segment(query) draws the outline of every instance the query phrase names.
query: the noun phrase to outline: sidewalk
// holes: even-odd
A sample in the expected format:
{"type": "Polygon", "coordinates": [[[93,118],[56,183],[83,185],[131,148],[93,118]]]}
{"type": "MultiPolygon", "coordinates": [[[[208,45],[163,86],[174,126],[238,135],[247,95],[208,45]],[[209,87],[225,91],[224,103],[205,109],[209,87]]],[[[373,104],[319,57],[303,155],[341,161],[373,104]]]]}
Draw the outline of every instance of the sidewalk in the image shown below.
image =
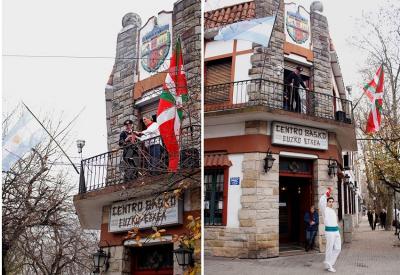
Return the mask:
{"type": "MultiPolygon", "coordinates": [[[[335,266],[337,272],[334,274],[349,274],[353,275],[376,274],[382,275],[387,274],[400,274],[400,246],[394,246],[394,244],[400,244],[393,231],[384,231],[380,229],[373,231],[369,227],[367,219],[365,217],[359,227],[353,235],[353,239],[352,243],[344,244],[340,255],[335,266]]],[[[250,275],[262,274],[285,275],[295,275],[332,274],[329,272],[325,271],[322,263],[324,259],[324,253],[319,253],[315,254],[307,254],[295,256],[256,260],[248,259],[237,259],[217,258],[205,257],[204,274],[206,275],[210,274],[229,275],[237,274],[250,275]]]]}

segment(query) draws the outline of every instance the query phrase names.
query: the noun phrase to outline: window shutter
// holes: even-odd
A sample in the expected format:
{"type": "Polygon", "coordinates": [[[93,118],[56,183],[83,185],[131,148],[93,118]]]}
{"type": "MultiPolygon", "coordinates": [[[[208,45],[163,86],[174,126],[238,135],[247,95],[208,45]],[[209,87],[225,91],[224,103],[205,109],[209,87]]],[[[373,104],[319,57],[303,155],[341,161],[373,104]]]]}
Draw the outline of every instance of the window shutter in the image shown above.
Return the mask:
{"type": "Polygon", "coordinates": [[[232,62],[231,58],[227,58],[225,59],[221,59],[209,62],[207,62],[206,67],[206,86],[227,83],[231,82],[231,72],[232,62]]]}

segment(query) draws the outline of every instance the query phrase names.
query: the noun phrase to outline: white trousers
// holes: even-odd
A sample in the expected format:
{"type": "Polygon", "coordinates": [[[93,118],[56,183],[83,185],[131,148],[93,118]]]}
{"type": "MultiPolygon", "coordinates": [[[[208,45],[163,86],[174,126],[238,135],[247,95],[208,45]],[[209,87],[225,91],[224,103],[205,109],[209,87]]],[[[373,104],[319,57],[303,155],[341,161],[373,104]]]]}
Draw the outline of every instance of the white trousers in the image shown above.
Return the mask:
{"type": "Polygon", "coordinates": [[[340,253],[341,249],[341,239],[339,231],[331,232],[327,231],[329,232],[325,232],[326,241],[325,262],[326,262],[332,266],[334,266],[335,263],[340,253]]]}

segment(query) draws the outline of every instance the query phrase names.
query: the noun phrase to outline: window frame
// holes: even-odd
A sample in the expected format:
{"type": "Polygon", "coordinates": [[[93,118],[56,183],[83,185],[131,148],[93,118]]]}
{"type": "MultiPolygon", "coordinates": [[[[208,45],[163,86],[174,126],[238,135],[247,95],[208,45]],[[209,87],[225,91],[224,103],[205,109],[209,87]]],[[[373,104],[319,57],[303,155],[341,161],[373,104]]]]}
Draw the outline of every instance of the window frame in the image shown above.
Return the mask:
{"type": "MultiPolygon", "coordinates": [[[[222,197],[223,201],[222,212],[222,219],[221,224],[209,223],[207,225],[204,218],[204,225],[207,226],[226,226],[227,222],[227,218],[228,198],[228,190],[229,184],[228,186],[229,172],[229,167],[223,167],[219,166],[217,167],[205,167],[204,170],[204,177],[207,173],[208,172],[212,171],[221,170],[223,173],[223,188],[222,197]]],[[[211,201],[209,202],[210,206],[212,205],[211,201]]],[[[204,207],[203,212],[204,214],[205,209],[204,207]]],[[[209,212],[211,207],[208,208],[209,212]]],[[[215,181],[215,187],[217,183],[215,181]]],[[[205,195],[204,197],[204,202],[205,200],[205,195]]],[[[210,212],[210,216],[211,218],[211,214],[210,212]]],[[[214,174],[217,175],[219,174],[214,174]]]]}

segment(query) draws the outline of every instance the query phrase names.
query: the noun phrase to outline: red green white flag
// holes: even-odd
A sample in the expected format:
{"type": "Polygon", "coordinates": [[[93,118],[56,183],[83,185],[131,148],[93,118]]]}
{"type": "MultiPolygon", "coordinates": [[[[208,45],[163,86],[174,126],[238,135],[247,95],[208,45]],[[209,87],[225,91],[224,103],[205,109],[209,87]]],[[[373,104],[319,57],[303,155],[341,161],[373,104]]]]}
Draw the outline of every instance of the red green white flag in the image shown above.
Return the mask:
{"type": "Polygon", "coordinates": [[[366,133],[373,133],[378,131],[380,127],[382,111],[383,95],[384,75],[383,66],[381,65],[376,73],[374,77],[369,83],[365,85],[363,89],[365,94],[368,98],[370,102],[371,109],[368,118],[366,128],[366,133]]]}
{"type": "Polygon", "coordinates": [[[182,104],[187,101],[188,96],[186,76],[183,67],[183,59],[180,39],[178,39],[171,59],[170,64],[165,81],[163,85],[163,90],[160,99],[157,114],[157,122],[159,125],[159,130],[164,144],[168,152],[169,158],[169,171],[176,171],[179,164],[179,137],[181,129],[182,111],[182,104]]]}

